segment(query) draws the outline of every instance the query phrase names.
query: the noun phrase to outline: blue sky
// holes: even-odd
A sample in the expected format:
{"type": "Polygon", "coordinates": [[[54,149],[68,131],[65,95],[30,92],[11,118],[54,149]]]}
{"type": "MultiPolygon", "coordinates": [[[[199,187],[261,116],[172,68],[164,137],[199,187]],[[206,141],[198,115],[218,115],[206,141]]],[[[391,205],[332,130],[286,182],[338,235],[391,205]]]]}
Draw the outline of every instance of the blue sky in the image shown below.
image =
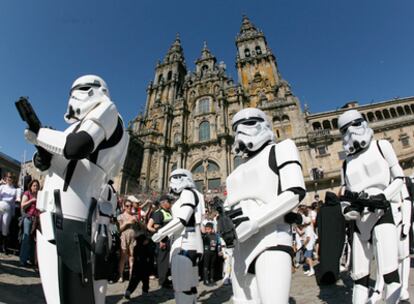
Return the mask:
{"type": "Polygon", "coordinates": [[[28,96],[44,124],[62,130],[67,127],[63,119],[71,84],[79,75],[93,73],[103,77],[109,85],[112,97],[125,121],[132,120],[145,105],[146,87],[153,78],[156,61],[162,59],[175,37],[176,33],[180,34],[188,69],[192,70],[205,40],[218,61],[226,62],[228,73],[237,81],[235,66],[235,37],[240,28],[242,15],[246,14],[255,25],[264,31],[268,42],[276,57],[281,74],[291,85],[293,91],[303,104],[307,102],[312,112],[336,109],[351,100],[358,100],[361,104],[414,95],[414,24],[413,20],[414,2],[409,0],[341,1],[271,0],[267,1],[223,0],[199,1],[153,1],[123,0],[67,1],[45,0],[40,1],[4,0],[0,3],[0,96],[1,114],[0,151],[21,161],[25,150],[28,159],[34,151],[23,139],[24,124],[20,121],[13,103],[21,95],[28,96]]]}

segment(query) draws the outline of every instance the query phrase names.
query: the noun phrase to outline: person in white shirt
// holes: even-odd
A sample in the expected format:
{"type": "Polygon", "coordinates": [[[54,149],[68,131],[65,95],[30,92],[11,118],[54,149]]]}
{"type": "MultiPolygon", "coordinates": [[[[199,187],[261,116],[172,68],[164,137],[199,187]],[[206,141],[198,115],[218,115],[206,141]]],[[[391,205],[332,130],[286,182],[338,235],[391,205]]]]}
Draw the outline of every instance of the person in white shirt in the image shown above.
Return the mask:
{"type": "Polygon", "coordinates": [[[18,189],[14,185],[14,177],[11,173],[7,173],[5,178],[7,183],[0,186],[0,227],[1,231],[0,236],[0,250],[7,254],[8,254],[7,247],[9,231],[10,224],[13,217],[15,213],[15,203],[19,198],[19,193],[18,189]]]}
{"type": "Polygon", "coordinates": [[[306,262],[309,266],[309,270],[304,272],[306,273],[305,274],[309,276],[313,276],[315,273],[313,266],[313,251],[316,239],[316,236],[313,227],[311,223],[311,219],[307,216],[304,220],[305,229],[304,230],[304,241],[305,251],[304,255],[306,260],[306,262]]]}

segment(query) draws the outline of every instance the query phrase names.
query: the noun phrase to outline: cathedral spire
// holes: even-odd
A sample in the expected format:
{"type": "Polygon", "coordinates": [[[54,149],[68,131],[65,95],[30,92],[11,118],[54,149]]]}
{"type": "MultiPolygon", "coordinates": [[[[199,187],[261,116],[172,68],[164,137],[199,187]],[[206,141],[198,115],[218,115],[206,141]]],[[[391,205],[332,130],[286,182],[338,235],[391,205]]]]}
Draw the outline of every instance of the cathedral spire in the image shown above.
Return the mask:
{"type": "Polygon", "coordinates": [[[180,61],[184,62],[184,58],[183,49],[181,45],[181,42],[179,34],[177,33],[174,41],[170,47],[164,59],[164,63],[170,62],[173,61],[180,61]]]}
{"type": "Polygon", "coordinates": [[[255,39],[259,37],[264,37],[264,36],[263,32],[257,29],[256,27],[245,14],[242,18],[242,23],[239,34],[237,35],[236,42],[239,42],[245,40],[255,39]]]}
{"type": "Polygon", "coordinates": [[[204,41],[203,48],[201,53],[201,57],[197,59],[196,64],[203,61],[211,60],[212,59],[215,63],[216,59],[209,49],[208,48],[207,43],[208,42],[204,41]]]}

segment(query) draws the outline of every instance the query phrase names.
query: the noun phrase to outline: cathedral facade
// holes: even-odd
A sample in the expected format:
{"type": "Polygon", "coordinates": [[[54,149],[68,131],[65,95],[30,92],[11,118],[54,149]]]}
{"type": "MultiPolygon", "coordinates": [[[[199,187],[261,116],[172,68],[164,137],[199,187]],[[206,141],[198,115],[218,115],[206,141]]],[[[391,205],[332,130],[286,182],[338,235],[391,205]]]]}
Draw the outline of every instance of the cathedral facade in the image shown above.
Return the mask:
{"type": "Polygon", "coordinates": [[[282,78],[275,57],[266,40],[264,33],[257,28],[245,15],[235,42],[237,50],[236,63],[238,78],[237,83],[227,75],[225,64],[217,61],[205,42],[199,58],[195,61],[195,72],[187,69],[180,40],[178,35],[163,60],[157,63],[154,78],[147,87],[147,96],[145,112],[138,115],[130,124],[129,128],[132,140],[140,146],[140,156],[134,155],[136,169],[124,168],[124,172],[138,171],[124,178],[123,187],[128,183],[128,177],[135,177],[131,184],[138,183],[138,188],[124,191],[134,191],[158,193],[166,190],[168,186],[168,175],[176,168],[186,168],[192,172],[197,188],[203,191],[225,193],[225,179],[243,160],[233,155],[231,149],[233,143],[231,125],[232,116],[244,107],[257,107],[264,111],[270,119],[277,141],[292,137],[300,152],[306,184],[309,192],[323,192],[327,190],[336,190],[340,183],[340,170],[344,154],[337,124],[337,117],[351,106],[361,111],[375,131],[376,138],[386,138],[391,140],[408,174],[412,174],[414,153],[414,98],[396,99],[360,107],[356,102],[349,103],[339,110],[311,114],[306,108],[303,112],[299,100],[293,93],[287,81],[282,78]]]}

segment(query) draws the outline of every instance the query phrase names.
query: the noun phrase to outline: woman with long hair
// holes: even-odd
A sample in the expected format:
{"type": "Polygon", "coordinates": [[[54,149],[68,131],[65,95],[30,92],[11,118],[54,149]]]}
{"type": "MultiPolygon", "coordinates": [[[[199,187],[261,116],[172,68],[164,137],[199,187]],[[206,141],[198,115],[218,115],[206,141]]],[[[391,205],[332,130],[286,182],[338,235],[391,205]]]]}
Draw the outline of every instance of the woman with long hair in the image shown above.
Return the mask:
{"type": "Polygon", "coordinates": [[[23,232],[20,251],[20,263],[22,266],[26,266],[29,260],[34,265],[35,255],[34,257],[35,247],[35,235],[36,227],[38,224],[39,212],[36,207],[37,195],[40,185],[39,181],[35,179],[30,182],[28,186],[28,190],[24,192],[21,204],[22,214],[22,222],[23,232]]]}
{"type": "Polygon", "coordinates": [[[119,271],[120,277],[119,282],[123,282],[123,273],[126,259],[128,259],[129,265],[129,271],[131,276],[134,259],[133,253],[136,243],[135,238],[137,234],[140,230],[140,225],[139,221],[137,217],[132,210],[133,204],[138,199],[131,195],[127,197],[127,198],[124,204],[124,210],[122,214],[118,216],[119,230],[121,234],[121,254],[119,266],[119,271]]]}

